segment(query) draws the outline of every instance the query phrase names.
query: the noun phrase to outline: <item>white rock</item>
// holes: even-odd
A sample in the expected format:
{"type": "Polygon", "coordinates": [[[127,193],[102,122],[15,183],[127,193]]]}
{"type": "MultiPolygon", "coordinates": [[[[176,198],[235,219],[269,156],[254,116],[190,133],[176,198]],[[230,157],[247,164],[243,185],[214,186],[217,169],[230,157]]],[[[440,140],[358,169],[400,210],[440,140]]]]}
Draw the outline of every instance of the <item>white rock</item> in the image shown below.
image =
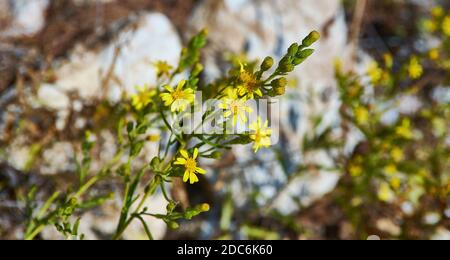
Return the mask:
{"type": "Polygon", "coordinates": [[[40,103],[49,108],[57,111],[60,110],[65,110],[69,108],[70,102],[69,98],[67,96],[58,86],[48,84],[45,84],[41,85],[38,91],[38,98],[40,102],[40,103]]]}
{"type": "Polygon", "coordinates": [[[75,155],[74,149],[71,143],[67,142],[60,142],[53,144],[53,146],[43,152],[43,165],[40,172],[45,175],[53,175],[68,172],[74,171],[76,167],[74,163],[74,159],[75,155]]]}
{"type": "Polygon", "coordinates": [[[422,107],[422,103],[417,96],[409,95],[405,95],[398,98],[398,106],[400,113],[411,115],[415,113],[422,107]]]}
{"type": "MultiPolygon", "coordinates": [[[[16,0],[12,1],[9,1],[9,6],[10,14],[3,14],[3,16],[8,16],[12,18],[9,24],[4,28],[0,28],[0,38],[4,37],[8,37],[29,36],[33,35],[41,30],[45,24],[45,12],[48,6],[49,2],[48,0],[16,0]]],[[[1,0],[2,2],[0,6],[1,7],[8,5],[8,0],[1,0]]]]}
{"type": "Polygon", "coordinates": [[[441,215],[437,212],[430,212],[426,213],[423,219],[423,222],[429,225],[434,225],[438,223],[441,219],[441,215]]]}
{"type": "Polygon", "coordinates": [[[10,164],[15,168],[19,170],[25,170],[26,165],[29,160],[30,156],[30,148],[22,144],[24,140],[15,140],[12,143],[8,152],[8,156],[7,158],[10,164]]]}
{"type": "Polygon", "coordinates": [[[435,233],[432,237],[431,239],[434,240],[443,240],[447,241],[450,240],[450,231],[449,229],[444,227],[441,227],[437,229],[435,233]]]}
{"type": "Polygon", "coordinates": [[[87,51],[80,47],[71,56],[68,62],[55,71],[58,78],[56,84],[66,91],[73,91],[78,92],[83,99],[88,99],[101,97],[104,95],[114,101],[119,99],[123,91],[130,93],[134,93],[136,86],[146,84],[152,85],[156,84],[156,73],[152,63],[158,60],[164,60],[174,65],[177,63],[181,47],[181,41],[176,31],[171,23],[164,15],[157,13],[153,13],[142,16],[136,24],[136,29],[131,28],[121,32],[115,41],[107,46],[99,52],[87,51]],[[109,81],[108,87],[102,85],[102,81],[105,79],[114,60],[116,47],[120,47],[120,52],[112,71],[112,77],[114,80],[109,81]],[[103,87],[109,89],[109,93],[103,93],[103,87]]]}
{"type": "Polygon", "coordinates": [[[390,219],[386,218],[382,218],[382,219],[377,220],[376,225],[378,229],[384,232],[386,232],[392,235],[393,236],[399,236],[401,233],[401,228],[395,223],[390,219]]]}

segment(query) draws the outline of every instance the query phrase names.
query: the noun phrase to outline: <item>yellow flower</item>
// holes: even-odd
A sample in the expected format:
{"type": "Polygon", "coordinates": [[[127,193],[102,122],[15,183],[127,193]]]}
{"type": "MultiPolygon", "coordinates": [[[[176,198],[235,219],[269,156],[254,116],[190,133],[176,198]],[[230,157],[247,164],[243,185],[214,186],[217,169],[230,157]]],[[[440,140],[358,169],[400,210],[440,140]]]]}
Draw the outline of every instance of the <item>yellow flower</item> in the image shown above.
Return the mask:
{"type": "Polygon", "coordinates": [[[157,77],[168,76],[170,75],[170,71],[174,68],[172,66],[165,61],[157,61],[154,65],[156,69],[157,75],[157,77]]]}
{"type": "Polygon", "coordinates": [[[445,188],[445,195],[446,195],[450,193],[450,179],[447,183],[446,187],[445,188]]]}
{"type": "Polygon", "coordinates": [[[259,87],[259,83],[255,76],[251,73],[247,71],[244,68],[244,66],[241,62],[240,66],[241,66],[239,78],[238,92],[239,96],[243,96],[249,99],[253,99],[255,94],[261,97],[263,96],[262,92],[259,87]]]}
{"type": "Polygon", "coordinates": [[[438,18],[442,16],[443,16],[444,12],[444,9],[440,6],[436,6],[432,8],[431,12],[432,16],[438,18]]]}
{"type": "Polygon", "coordinates": [[[203,212],[208,212],[210,209],[210,205],[206,203],[204,203],[199,206],[199,210],[203,212]]]}
{"type": "Polygon", "coordinates": [[[449,15],[445,17],[442,24],[442,29],[445,35],[450,36],[450,15],[449,15]]]}
{"type": "Polygon", "coordinates": [[[400,188],[401,184],[401,179],[397,177],[392,177],[390,180],[390,184],[392,188],[396,191],[400,188]]]}
{"type": "Polygon", "coordinates": [[[165,86],[165,87],[168,92],[169,93],[164,93],[160,94],[160,96],[164,102],[165,106],[171,106],[171,111],[174,112],[179,112],[185,110],[187,106],[194,102],[195,98],[194,92],[193,89],[187,88],[189,89],[183,89],[186,84],[187,80],[181,80],[176,89],[173,89],[173,88],[169,86],[165,86]]]}
{"type": "Polygon", "coordinates": [[[369,121],[369,117],[370,115],[368,109],[362,106],[359,106],[354,109],[354,115],[356,120],[358,124],[365,124],[369,121]]]}
{"type": "Polygon", "coordinates": [[[392,68],[394,63],[392,55],[388,53],[384,54],[383,56],[386,67],[390,69],[392,68]]]}
{"type": "Polygon", "coordinates": [[[253,148],[255,152],[255,153],[261,148],[266,148],[270,146],[271,142],[270,137],[272,133],[272,130],[268,127],[268,123],[267,119],[265,123],[263,126],[261,121],[262,121],[260,117],[258,117],[257,121],[253,123],[249,126],[250,130],[252,130],[250,137],[254,142],[254,144],[253,148]]]}
{"type": "Polygon", "coordinates": [[[253,110],[246,104],[246,98],[239,99],[238,94],[238,90],[236,89],[231,89],[231,87],[228,91],[228,97],[225,97],[222,101],[222,102],[219,106],[220,108],[225,110],[224,115],[225,118],[232,116],[232,124],[234,127],[237,123],[238,117],[240,120],[242,124],[243,122],[243,124],[247,122],[247,113],[249,113],[253,110]]]}
{"type": "Polygon", "coordinates": [[[436,31],[438,27],[435,21],[430,19],[428,19],[424,21],[423,24],[425,30],[432,33],[436,31]]]}
{"type": "Polygon", "coordinates": [[[182,157],[177,158],[176,162],[173,164],[178,165],[183,165],[185,169],[184,175],[183,177],[183,181],[186,182],[190,181],[190,184],[193,184],[199,181],[198,177],[197,177],[196,173],[202,174],[206,174],[205,170],[199,167],[197,167],[197,162],[196,160],[198,156],[198,150],[199,149],[195,148],[193,154],[192,158],[190,156],[186,150],[180,150],[180,153],[182,157]]]}
{"type": "Polygon", "coordinates": [[[398,172],[397,169],[396,165],[394,164],[391,164],[387,165],[385,168],[384,166],[384,171],[387,175],[391,175],[391,176],[396,174],[398,172]]]}
{"type": "Polygon", "coordinates": [[[410,62],[408,66],[408,72],[411,79],[417,79],[422,76],[423,72],[423,68],[419,61],[417,57],[413,57],[410,62]]]}
{"type": "Polygon", "coordinates": [[[411,121],[408,119],[404,119],[402,122],[402,124],[400,126],[396,127],[396,134],[406,139],[412,139],[413,137],[413,133],[411,127],[411,121]]]}
{"type": "Polygon", "coordinates": [[[150,134],[147,138],[148,141],[151,142],[158,142],[160,139],[160,135],[158,134],[150,134]]]}
{"type": "Polygon", "coordinates": [[[350,173],[352,177],[358,177],[362,175],[362,171],[363,171],[362,167],[359,165],[352,165],[354,164],[350,165],[349,170],[350,173]]]}
{"type": "Polygon", "coordinates": [[[377,62],[373,61],[368,65],[367,72],[373,84],[378,84],[382,78],[383,74],[383,71],[379,66],[377,62]]]}
{"type": "Polygon", "coordinates": [[[440,53],[438,48],[434,48],[430,50],[429,49],[428,55],[430,59],[435,61],[439,59],[440,53]]]}
{"type": "Polygon", "coordinates": [[[379,199],[384,202],[392,202],[395,196],[394,192],[391,189],[388,183],[382,183],[380,186],[377,194],[379,199]]]}
{"type": "Polygon", "coordinates": [[[132,105],[136,110],[140,110],[147,106],[147,105],[151,103],[152,99],[152,98],[156,93],[155,89],[151,90],[147,88],[149,87],[138,87],[137,89],[137,93],[133,94],[131,97],[132,101],[132,105]]]}
{"type": "Polygon", "coordinates": [[[392,158],[395,162],[399,162],[403,160],[404,159],[404,155],[403,150],[398,147],[396,147],[392,149],[391,153],[390,153],[392,158]]]}
{"type": "Polygon", "coordinates": [[[437,117],[436,117],[432,119],[433,130],[433,134],[437,136],[438,137],[442,137],[446,135],[448,127],[448,123],[445,119],[437,117]]]}

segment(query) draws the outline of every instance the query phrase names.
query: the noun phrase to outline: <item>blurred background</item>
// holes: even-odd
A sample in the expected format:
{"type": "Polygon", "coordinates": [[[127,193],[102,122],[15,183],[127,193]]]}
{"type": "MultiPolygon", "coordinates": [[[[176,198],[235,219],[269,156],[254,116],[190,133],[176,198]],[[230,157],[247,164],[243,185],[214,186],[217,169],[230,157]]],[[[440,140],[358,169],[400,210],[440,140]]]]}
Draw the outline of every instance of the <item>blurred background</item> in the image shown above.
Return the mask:
{"type": "MultiPolygon", "coordinates": [[[[182,47],[193,34],[204,28],[209,30],[208,43],[203,53],[204,71],[201,79],[205,84],[225,74],[231,62],[260,60],[268,55],[280,59],[291,43],[297,42],[314,29],[322,34],[314,55],[290,76],[288,92],[281,101],[281,141],[270,149],[253,154],[250,147],[236,147],[217,161],[204,160],[201,165],[210,172],[197,185],[189,186],[175,182],[169,188],[172,197],[186,206],[206,202],[212,206],[210,211],[172,230],[159,220],[148,220],[155,239],[450,239],[450,112],[450,14],[448,1],[426,0],[107,0],[0,0],[0,239],[21,239],[26,218],[25,194],[34,185],[39,188],[37,198],[46,198],[58,189],[63,190],[75,179],[76,159],[81,153],[80,144],[87,129],[96,135],[97,144],[93,151],[93,167],[97,169],[114,154],[116,147],[111,111],[125,93],[132,93],[137,85],[157,85],[153,62],[164,60],[173,65],[177,63],[182,47]]],[[[90,239],[107,238],[114,230],[120,209],[120,187],[113,178],[94,188],[98,194],[112,191],[117,194],[103,205],[82,213],[81,231],[90,239]]],[[[160,194],[147,203],[150,210],[163,213],[167,204],[160,194]]],[[[144,231],[137,222],[124,235],[125,239],[145,239],[144,231]]],[[[38,239],[61,239],[54,227],[48,227],[38,239]]],[[[148,143],[142,161],[155,157],[158,145],[148,143]]]]}

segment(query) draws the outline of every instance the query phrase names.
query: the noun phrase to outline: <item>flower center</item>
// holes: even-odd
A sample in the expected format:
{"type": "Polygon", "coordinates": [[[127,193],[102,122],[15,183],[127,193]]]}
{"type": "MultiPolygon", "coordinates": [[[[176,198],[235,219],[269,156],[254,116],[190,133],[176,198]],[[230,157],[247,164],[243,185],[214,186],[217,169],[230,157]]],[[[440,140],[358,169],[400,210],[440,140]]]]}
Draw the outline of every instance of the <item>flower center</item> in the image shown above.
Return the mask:
{"type": "Polygon", "coordinates": [[[188,158],[186,161],[185,166],[186,170],[190,172],[195,172],[197,167],[197,162],[192,158],[188,158]]]}
{"type": "Polygon", "coordinates": [[[242,71],[240,75],[240,79],[245,87],[249,92],[256,90],[258,83],[254,76],[246,71],[242,71]]]}
{"type": "Polygon", "coordinates": [[[255,134],[255,142],[258,143],[261,141],[262,137],[260,130],[259,132],[258,130],[255,134]]]}
{"type": "Polygon", "coordinates": [[[177,90],[173,92],[172,95],[172,96],[174,100],[183,99],[184,97],[184,92],[181,90],[177,90]]]}
{"type": "Polygon", "coordinates": [[[139,97],[138,95],[140,103],[147,103],[148,101],[148,96],[145,92],[141,92],[143,93],[140,93],[139,97]]]}

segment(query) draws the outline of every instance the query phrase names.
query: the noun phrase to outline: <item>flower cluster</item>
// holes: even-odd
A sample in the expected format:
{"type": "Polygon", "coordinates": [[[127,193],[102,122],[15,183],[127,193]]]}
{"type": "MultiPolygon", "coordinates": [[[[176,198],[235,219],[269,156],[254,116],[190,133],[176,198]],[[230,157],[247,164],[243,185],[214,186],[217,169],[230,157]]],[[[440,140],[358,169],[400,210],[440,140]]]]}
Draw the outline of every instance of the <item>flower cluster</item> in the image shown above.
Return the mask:
{"type": "MultiPolygon", "coordinates": [[[[410,218],[420,218],[429,213],[437,213],[442,221],[446,213],[438,205],[444,205],[448,203],[450,179],[449,170],[450,161],[449,132],[448,120],[450,113],[448,102],[441,98],[430,98],[427,93],[432,93],[437,89],[444,88],[448,91],[449,80],[447,76],[436,77],[430,80],[426,77],[437,71],[444,75],[450,73],[450,67],[446,66],[449,34],[447,24],[450,20],[446,11],[438,6],[431,11],[431,18],[426,21],[426,38],[432,33],[439,39],[435,48],[413,54],[405,60],[388,54],[369,64],[365,75],[358,75],[352,72],[344,73],[340,66],[336,66],[336,75],[343,104],[340,110],[343,121],[343,128],[348,129],[350,125],[361,133],[364,138],[349,155],[343,154],[336,157],[340,160],[344,158],[342,166],[345,170],[344,177],[338,188],[339,200],[350,201],[344,207],[350,218],[354,219],[355,228],[363,228],[365,208],[382,206],[403,209],[396,217],[404,220],[410,218]],[[404,103],[412,99],[416,100],[419,104],[416,111],[412,113],[404,109],[404,103]]],[[[321,145],[328,146],[331,152],[336,146],[336,142],[331,135],[321,137],[321,145]]],[[[405,230],[399,233],[409,236],[407,224],[405,230]]]]}
{"type": "MultiPolygon", "coordinates": [[[[92,174],[91,159],[90,155],[95,143],[88,137],[82,144],[83,157],[78,164],[79,183],[76,188],[63,195],[56,193],[38,210],[40,214],[31,214],[26,233],[26,239],[34,239],[46,225],[54,224],[58,231],[67,236],[79,237],[78,228],[81,220],[70,221],[76,211],[99,205],[112,196],[112,194],[94,198],[87,195],[89,189],[105,178],[117,178],[123,185],[123,199],[121,213],[113,239],[120,239],[133,221],[139,221],[149,239],[154,238],[144,218],[150,217],[161,219],[171,228],[177,228],[179,219],[190,219],[199,214],[209,210],[209,204],[204,203],[196,206],[183,205],[171,198],[165,188],[179,177],[184,183],[194,184],[200,181],[200,175],[204,175],[208,172],[200,166],[202,158],[220,158],[222,152],[231,149],[233,145],[252,145],[255,152],[270,146],[272,131],[269,127],[269,121],[263,121],[259,115],[251,122],[250,113],[254,112],[247,102],[263,98],[284,95],[287,82],[285,76],[312,54],[313,50],[308,48],[320,38],[318,32],[313,32],[303,40],[301,44],[293,44],[279,63],[278,67],[274,68],[274,59],[270,57],[265,58],[259,67],[241,61],[237,66],[233,66],[229,74],[206,86],[201,85],[200,78],[203,68],[201,61],[201,50],[206,44],[207,31],[203,30],[192,38],[182,51],[177,65],[173,66],[165,61],[157,61],[153,63],[157,80],[157,86],[138,86],[135,93],[125,98],[112,109],[117,131],[117,151],[111,162],[104,165],[99,172],[92,174]],[[249,123],[248,129],[244,133],[200,134],[195,131],[200,126],[183,133],[176,131],[174,120],[190,111],[191,106],[195,104],[196,91],[201,91],[205,97],[219,101],[220,114],[223,127],[249,123]],[[154,214],[144,206],[147,199],[155,194],[159,189],[167,201],[167,214],[154,214]],[[158,143],[157,155],[148,162],[141,164],[144,147],[149,143],[158,143]],[[51,207],[54,203],[58,207],[51,207]]],[[[204,111],[201,118],[206,121],[211,115],[211,111],[204,111]]],[[[31,193],[28,200],[34,199],[31,193]]]]}

